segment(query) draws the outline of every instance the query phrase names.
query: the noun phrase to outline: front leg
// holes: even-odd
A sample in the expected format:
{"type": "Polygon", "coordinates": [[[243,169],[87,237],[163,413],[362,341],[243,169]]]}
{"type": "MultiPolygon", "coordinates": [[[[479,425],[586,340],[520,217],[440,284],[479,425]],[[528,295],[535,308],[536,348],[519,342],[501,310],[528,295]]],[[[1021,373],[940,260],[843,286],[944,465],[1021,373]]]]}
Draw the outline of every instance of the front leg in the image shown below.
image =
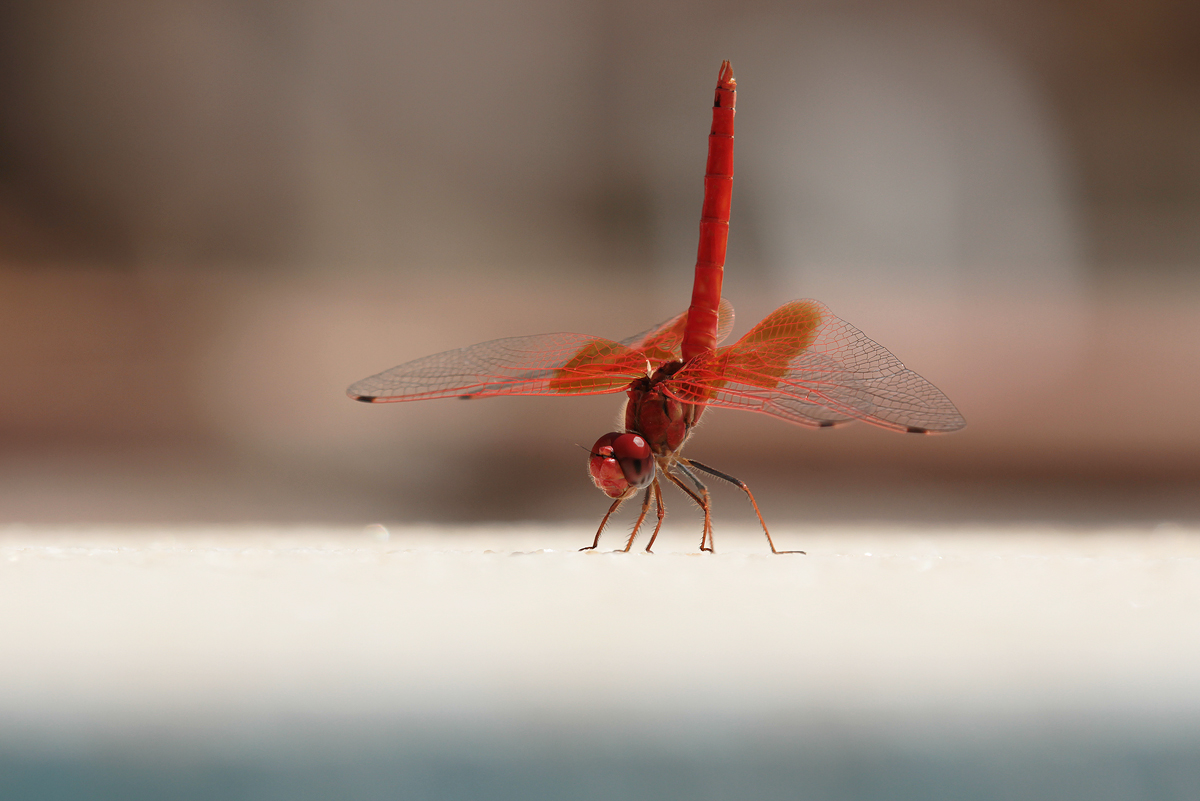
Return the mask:
{"type": "Polygon", "coordinates": [[[600,537],[611,515],[631,496],[632,491],[616,499],[612,504],[602,519],[592,545],[579,549],[582,551],[593,550],[597,548],[600,537]]]}
{"type": "MultiPolygon", "coordinates": [[[[634,525],[626,545],[622,552],[628,553],[648,512],[653,487],[646,489],[640,513],[634,525]]],[[[660,526],[661,524],[661,514],[660,516],[660,526]]],[[[657,533],[657,527],[654,532],[657,533]]]]}
{"type": "Polygon", "coordinates": [[[645,550],[648,553],[652,553],[651,549],[657,537],[662,525],[665,514],[665,505],[662,499],[660,485],[656,478],[652,485],[656,502],[657,522],[655,529],[645,550]]]}

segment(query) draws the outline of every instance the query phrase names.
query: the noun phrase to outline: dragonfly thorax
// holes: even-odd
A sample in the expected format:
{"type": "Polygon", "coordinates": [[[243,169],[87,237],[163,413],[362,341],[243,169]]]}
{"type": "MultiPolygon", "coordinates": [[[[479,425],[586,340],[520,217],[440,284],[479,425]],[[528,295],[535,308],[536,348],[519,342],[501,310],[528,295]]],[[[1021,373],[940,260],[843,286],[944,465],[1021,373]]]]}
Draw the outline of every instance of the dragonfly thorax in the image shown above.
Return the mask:
{"type": "Polygon", "coordinates": [[[633,381],[627,390],[628,400],[625,411],[625,426],[628,431],[637,433],[646,439],[652,451],[659,456],[666,456],[675,452],[682,446],[699,417],[703,407],[679,401],[665,391],[667,382],[684,366],[682,361],[664,362],[651,376],[633,381]]]}

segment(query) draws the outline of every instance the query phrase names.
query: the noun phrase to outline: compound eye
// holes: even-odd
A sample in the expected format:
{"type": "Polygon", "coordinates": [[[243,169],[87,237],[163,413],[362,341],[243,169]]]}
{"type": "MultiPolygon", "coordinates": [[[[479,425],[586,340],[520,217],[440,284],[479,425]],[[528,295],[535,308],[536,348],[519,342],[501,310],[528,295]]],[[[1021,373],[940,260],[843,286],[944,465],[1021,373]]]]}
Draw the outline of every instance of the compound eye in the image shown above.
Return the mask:
{"type": "Polygon", "coordinates": [[[633,491],[614,453],[613,441],[624,435],[614,432],[603,436],[593,445],[589,459],[589,473],[595,485],[611,498],[620,498],[633,491]]]}
{"type": "Polygon", "coordinates": [[[612,454],[617,461],[625,478],[632,487],[639,489],[646,487],[653,481],[655,474],[655,464],[653,455],[648,444],[642,436],[632,433],[624,433],[611,440],[612,454]]]}

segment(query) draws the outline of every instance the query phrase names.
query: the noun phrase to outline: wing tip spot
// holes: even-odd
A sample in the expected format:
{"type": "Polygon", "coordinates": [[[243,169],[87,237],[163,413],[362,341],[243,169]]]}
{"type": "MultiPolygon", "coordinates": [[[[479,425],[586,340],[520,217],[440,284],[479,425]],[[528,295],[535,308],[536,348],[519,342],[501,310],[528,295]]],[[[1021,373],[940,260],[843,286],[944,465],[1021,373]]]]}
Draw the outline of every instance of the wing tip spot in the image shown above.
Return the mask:
{"type": "Polygon", "coordinates": [[[369,403],[373,403],[381,399],[376,397],[359,395],[351,395],[351,399],[361,402],[369,403]]]}
{"type": "Polygon", "coordinates": [[[920,427],[914,426],[908,426],[906,429],[906,433],[922,434],[926,434],[930,433],[928,429],[920,427]]]}
{"type": "Polygon", "coordinates": [[[821,420],[818,425],[819,428],[829,428],[835,426],[835,421],[829,420],[821,420]]]}

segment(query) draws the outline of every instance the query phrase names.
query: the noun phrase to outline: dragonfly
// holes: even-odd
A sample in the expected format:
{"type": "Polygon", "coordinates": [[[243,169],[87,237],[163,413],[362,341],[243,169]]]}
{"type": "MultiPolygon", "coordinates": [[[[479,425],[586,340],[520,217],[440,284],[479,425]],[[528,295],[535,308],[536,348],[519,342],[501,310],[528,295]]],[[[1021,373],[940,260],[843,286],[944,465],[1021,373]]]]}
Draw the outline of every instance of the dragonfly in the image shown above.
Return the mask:
{"type": "Polygon", "coordinates": [[[857,420],[899,432],[929,434],[959,431],[966,423],[952,402],[936,387],[818,301],[807,299],[783,304],[731,345],[722,345],[732,329],[734,312],[721,293],[731,209],[736,82],[730,62],[724,61],[719,72],[712,113],[697,256],[691,303],[685,312],[620,342],[571,332],[498,339],[417,359],[357,382],[347,389],[351,399],[371,403],[519,395],[562,396],[625,393],[624,430],[603,434],[589,450],[588,465],[592,482],[612,500],[591,544],[580,550],[595,550],[610,519],[624,503],[642,492],[641,510],[622,551],[629,552],[653,505],[657,521],[645,550],[651,552],[666,515],[661,482],[672,483],[699,506],[704,515],[700,551],[715,552],[710,494],[700,474],[731,483],[747,495],[773,554],[804,553],[777,549],[753,494],[743,481],[680,453],[705,410],[712,408],[749,410],[808,427],[825,428],[857,420]]]}

